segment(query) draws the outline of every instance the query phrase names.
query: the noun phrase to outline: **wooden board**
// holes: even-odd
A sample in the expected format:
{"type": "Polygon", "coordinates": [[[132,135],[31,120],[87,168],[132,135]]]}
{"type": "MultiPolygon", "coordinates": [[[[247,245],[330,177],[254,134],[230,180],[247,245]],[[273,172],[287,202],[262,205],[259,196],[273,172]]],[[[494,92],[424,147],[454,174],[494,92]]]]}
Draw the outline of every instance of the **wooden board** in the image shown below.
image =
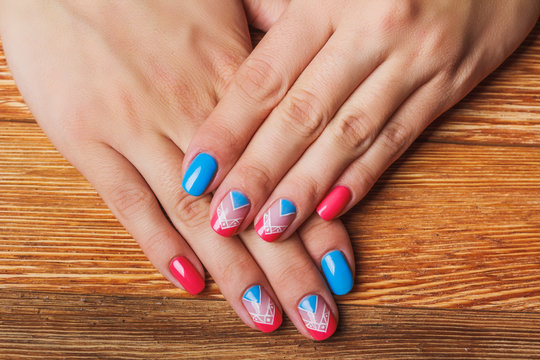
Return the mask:
{"type": "Polygon", "coordinates": [[[210,279],[203,293],[195,299],[172,287],[151,265],[86,180],[59,155],[36,124],[15,87],[4,58],[0,51],[0,354],[0,358],[34,358],[53,357],[80,358],[274,357],[339,358],[540,358],[540,25],[515,54],[459,104],[435,121],[403,157],[389,169],[368,196],[344,218],[353,240],[357,263],[356,286],[351,294],[339,298],[341,317],[340,330],[331,341],[320,344],[303,339],[288,321],[275,335],[261,335],[242,325],[210,279]]]}

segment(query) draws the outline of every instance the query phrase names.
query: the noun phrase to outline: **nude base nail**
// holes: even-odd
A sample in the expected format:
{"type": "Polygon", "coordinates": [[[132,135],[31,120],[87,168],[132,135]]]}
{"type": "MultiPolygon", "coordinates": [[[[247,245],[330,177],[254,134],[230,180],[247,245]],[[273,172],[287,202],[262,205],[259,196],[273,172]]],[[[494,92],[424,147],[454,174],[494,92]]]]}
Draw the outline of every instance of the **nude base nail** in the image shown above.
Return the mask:
{"type": "Polygon", "coordinates": [[[242,302],[244,306],[249,313],[256,326],[263,332],[267,333],[275,330],[282,324],[282,315],[280,311],[274,303],[272,299],[261,285],[255,285],[246,290],[242,298],[242,302]]]}
{"type": "Polygon", "coordinates": [[[314,339],[318,341],[327,339],[334,333],[337,327],[337,323],[329,307],[321,296],[317,295],[307,295],[298,303],[298,310],[307,329],[314,339]]]}

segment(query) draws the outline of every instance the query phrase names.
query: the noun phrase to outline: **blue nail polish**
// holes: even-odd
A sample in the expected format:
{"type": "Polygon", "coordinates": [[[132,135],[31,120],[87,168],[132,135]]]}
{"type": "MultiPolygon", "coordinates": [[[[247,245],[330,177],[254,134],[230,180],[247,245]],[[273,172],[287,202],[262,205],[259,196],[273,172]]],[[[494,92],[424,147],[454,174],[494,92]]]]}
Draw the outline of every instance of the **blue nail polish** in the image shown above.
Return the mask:
{"type": "Polygon", "coordinates": [[[353,288],[353,279],[351,271],[343,254],[337,249],[326,254],[321,261],[323,272],[333,293],[337,295],[343,295],[348,293],[353,288]]]}
{"type": "Polygon", "coordinates": [[[183,189],[189,194],[193,196],[199,196],[204,193],[204,192],[212,180],[217,170],[217,164],[214,158],[208,154],[204,153],[200,153],[193,159],[184,176],[182,183],[183,189]]]}

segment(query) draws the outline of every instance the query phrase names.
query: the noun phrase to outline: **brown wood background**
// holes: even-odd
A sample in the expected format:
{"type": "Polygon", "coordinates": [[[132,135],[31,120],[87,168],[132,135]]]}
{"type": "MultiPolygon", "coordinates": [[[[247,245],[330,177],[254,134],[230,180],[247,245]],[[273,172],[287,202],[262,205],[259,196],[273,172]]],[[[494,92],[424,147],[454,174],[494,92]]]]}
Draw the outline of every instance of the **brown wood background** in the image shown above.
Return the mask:
{"type": "Polygon", "coordinates": [[[211,282],[199,297],[191,297],[170,285],[151,265],[86,180],[60,156],[36,124],[18,92],[0,50],[0,358],[269,358],[365,358],[369,359],[446,358],[540,359],[540,26],[536,28],[515,54],[459,104],[433,123],[404,156],[388,170],[364,201],[344,218],[354,243],[357,265],[355,291],[338,299],[341,321],[337,334],[330,340],[319,344],[303,338],[287,320],[277,333],[263,336],[242,324],[211,282]]]}

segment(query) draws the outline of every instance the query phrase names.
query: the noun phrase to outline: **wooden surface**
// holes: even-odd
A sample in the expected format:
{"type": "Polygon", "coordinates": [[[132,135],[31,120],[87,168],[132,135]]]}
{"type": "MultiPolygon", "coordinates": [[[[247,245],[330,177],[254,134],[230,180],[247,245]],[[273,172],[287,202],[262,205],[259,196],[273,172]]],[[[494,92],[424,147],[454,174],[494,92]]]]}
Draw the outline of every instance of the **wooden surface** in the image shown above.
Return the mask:
{"type": "Polygon", "coordinates": [[[301,337],[288,320],[276,334],[262,335],[243,325],[223,299],[211,279],[202,295],[194,298],[168,284],[151,265],[86,180],[59,155],[36,124],[16,88],[0,51],[0,358],[258,358],[366,358],[371,359],[446,358],[540,359],[540,25],[516,53],[459,104],[433,123],[404,156],[388,170],[364,201],[344,218],[354,244],[357,266],[355,291],[338,299],[341,321],[337,334],[330,341],[315,343],[301,337]]]}

